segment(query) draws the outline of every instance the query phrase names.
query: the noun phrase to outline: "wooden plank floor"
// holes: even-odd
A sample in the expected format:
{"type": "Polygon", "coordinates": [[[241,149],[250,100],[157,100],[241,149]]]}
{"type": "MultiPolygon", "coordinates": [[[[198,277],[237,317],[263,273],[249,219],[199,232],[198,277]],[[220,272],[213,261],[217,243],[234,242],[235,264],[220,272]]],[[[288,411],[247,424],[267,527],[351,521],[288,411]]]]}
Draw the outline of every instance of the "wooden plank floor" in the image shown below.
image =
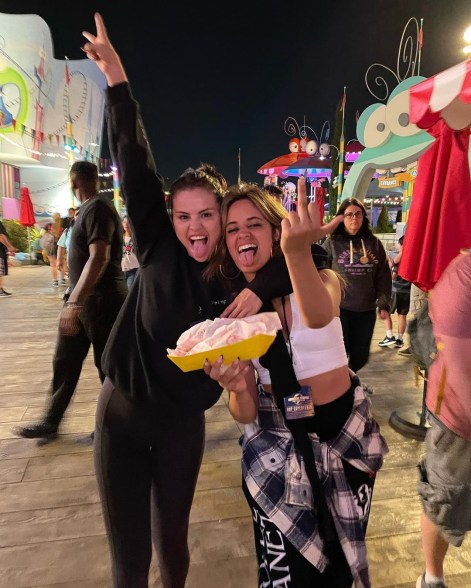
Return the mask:
{"type": "MultiPolygon", "coordinates": [[[[92,462],[92,448],[79,441],[93,429],[96,401],[100,386],[91,358],[87,358],[75,398],[67,413],[58,441],[39,448],[34,441],[15,438],[10,427],[36,420],[41,414],[51,376],[51,364],[63,289],[52,289],[49,267],[14,267],[4,284],[13,296],[0,299],[1,367],[0,406],[0,588],[105,588],[110,586],[110,563],[92,462]]],[[[421,405],[421,390],[415,387],[410,359],[399,357],[394,349],[380,349],[376,343],[385,335],[380,322],[376,327],[370,364],[359,375],[374,388],[373,407],[391,449],[376,483],[367,541],[373,588],[412,588],[423,566],[419,529],[420,507],[416,492],[416,465],[423,450],[423,443],[405,438],[388,426],[389,415],[395,409],[413,416],[421,405]]],[[[231,419],[223,399],[207,413],[207,439],[204,459],[192,512],[190,537],[191,563],[187,588],[215,588],[256,587],[256,574],[250,517],[240,487],[240,449],[237,443],[241,428],[231,419]]],[[[461,549],[450,548],[446,569],[450,588],[471,587],[471,555],[469,538],[461,549]]],[[[152,565],[151,586],[160,587],[157,567],[152,565]]]]}

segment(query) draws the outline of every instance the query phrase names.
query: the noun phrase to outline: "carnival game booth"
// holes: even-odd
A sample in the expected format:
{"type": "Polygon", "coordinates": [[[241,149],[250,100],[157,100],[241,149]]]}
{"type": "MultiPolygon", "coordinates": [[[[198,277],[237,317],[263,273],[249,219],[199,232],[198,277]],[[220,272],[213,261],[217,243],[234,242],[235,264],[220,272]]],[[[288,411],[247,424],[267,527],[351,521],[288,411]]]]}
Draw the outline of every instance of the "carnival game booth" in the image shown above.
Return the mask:
{"type": "MultiPolygon", "coordinates": [[[[434,141],[419,159],[417,178],[405,234],[400,275],[426,292],[432,290],[446,267],[462,248],[471,246],[471,186],[470,167],[471,163],[470,140],[471,118],[471,60],[466,60],[410,88],[410,121],[434,137],[434,141]]],[[[426,384],[426,374],[424,374],[423,406],[418,424],[402,419],[396,411],[391,414],[390,425],[404,435],[420,439],[425,436],[426,424],[425,404],[426,384]]]]}

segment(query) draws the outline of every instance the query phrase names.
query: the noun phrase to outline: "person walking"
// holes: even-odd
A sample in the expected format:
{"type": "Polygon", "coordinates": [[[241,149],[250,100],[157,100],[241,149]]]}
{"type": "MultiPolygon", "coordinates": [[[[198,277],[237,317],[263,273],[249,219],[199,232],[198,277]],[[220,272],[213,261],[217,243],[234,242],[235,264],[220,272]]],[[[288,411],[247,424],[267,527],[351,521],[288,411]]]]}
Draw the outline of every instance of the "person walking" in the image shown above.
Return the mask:
{"type": "Polygon", "coordinates": [[[386,329],[386,335],[378,344],[380,347],[393,346],[398,349],[402,348],[404,344],[404,335],[406,331],[407,320],[407,316],[409,312],[410,304],[411,283],[400,276],[400,262],[402,258],[402,249],[404,236],[400,236],[397,246],[398,253],[390,263],[392,276],[392,306],[384,322],[386,329]],[[392,316],[397,311],[397,335],[395,338],[393,334],[392,316]]]}
{"type": "Polygon", "coordinates": [[[16,252],[17,250],[11,243],[4,225],[0,221],[0,297],[7,297],[12,294],[8,292],[3,288],[3,281],[4,277],[8,275],[8,251],[16,252]]]}
{"type": "Polygon", "coordinates": [[[101,365],[101,358],[110,332],[126,295],[126,287],[121,269],[122,243],[122,228],[120,218],[110,200],[98,194],[98,170],[96,165],[87,161],[76,161],[70,169],[70,180],[73,193],[81,203],[80,214],[75,221],[70,243],[70,250],[68,255],[70,284],[59,319],[59,331],[53,361],[53,374],[45,412],[40,422],[15,429],[15,434],[22,437],[52,440],[57,437],[59,426],[76,388],[81,372],[83,363],[92,344],[95,364],[102,383],[105,377],[101,365]]]}
{"type": "Polygon", "coordinates": [[[426,433],[425,446],[425,455],[419,466],[418,491],[423,510],[421,517],[421,533],[425,570],[416,581],[416,588],[446,588],[443,566],[449,545],[460,547],[465,536],[471,529],[471,340],[469,325],[471,321],[471,248],[463,250],[446,268],[433,289],[429,298],[429,311],[432,322],[438,353],[429,369],[426,402],[430,427],[426,433]]]}
{"type": "Polygon", "coordinates": [[[67,285],[68,279],[68,255],[70,247],[70,242],[72,234],[72,230],[80,209],[80,206],[75,209],[69,209],[69,212],[73,210],[73,218],[68,217],[67,227],[63,231],[57,244],[57,268],[62,277],[61,285],[67,285]]]}
{"type": "Polygon", "coordinates": [[[384,247],[379,239],[373,235],[364,205],[354,197],[342,201],[336,216],[342,216],[343,220],[322,245],[328,254],[329,266],[340,274],[346,283],[345,293],[340,304],[340,317],[347,354],[349,358],[349,367],[355,372],[361,369],[368,361],[377,312],[382,321],[386,319],[390,310],[392,279],[384,247]]]}

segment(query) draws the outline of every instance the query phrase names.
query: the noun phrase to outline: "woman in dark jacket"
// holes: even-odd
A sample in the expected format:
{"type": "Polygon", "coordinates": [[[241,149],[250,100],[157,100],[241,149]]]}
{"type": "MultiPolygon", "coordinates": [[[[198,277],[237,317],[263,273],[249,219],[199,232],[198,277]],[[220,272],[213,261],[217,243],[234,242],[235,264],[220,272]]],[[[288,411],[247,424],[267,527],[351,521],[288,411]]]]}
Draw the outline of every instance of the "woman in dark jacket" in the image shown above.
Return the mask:
{"type": "MultiPolygon", "coordinates": [[[[230,297],[220,280],[204,281],[202,274],[221,236],[220,203],[227,183],[211,165],[203,164],[197,169],[188,169],[172,184],[168,204],[172,212],[169,216],[161,179],[157,173],[136,102],[133,98],[123,66],[107,35],[101,16],[96,14],[97,34],[83,33],[88,40],[83,49],[105,74],[108,83],[106,117],[111,152],[120,174],[120,185],[126,206],[140,266],[136,279],[110,335],[103,357],[103,370],[106,374],[97,409],[95,440],[95,464],[112,559],[114,587],[147,588],[153,541],[156,548],[163,588],[183,588],[189,568],[188,531],[190,510],[204,447],[204,411],[216,402],[223,389],[207,377],[202,370],[184,373],[167,358],[167,349],[175,347],[179,335],[196,322],[217,317],[226,307],[230,297]]],[[[263,294],[262,289],[271,288],[269,276],[263,276],[258,285],[251,282],[252,295],[242,293],[250,308],[235,301],[225,310],[242,317],[258,311],[262,299],[272,299],[273,293],[263,294]]]]}
{"type": "Polygon", "coordinates": [[[376,308],[381,319],[387,318],[390,307],[392,280],[385,250],[380,240],[373,235],[364,205],[356,197],[342,201],[336,216],[343,215],[344,219],[322,245],[328,255],[329,266],[336,271],[345,279],[346,287],[340,306],[340,314],[346,350],[349,358],[349,367],[356,372],[368,362],[370,346],[376,319],[376,308]]]}

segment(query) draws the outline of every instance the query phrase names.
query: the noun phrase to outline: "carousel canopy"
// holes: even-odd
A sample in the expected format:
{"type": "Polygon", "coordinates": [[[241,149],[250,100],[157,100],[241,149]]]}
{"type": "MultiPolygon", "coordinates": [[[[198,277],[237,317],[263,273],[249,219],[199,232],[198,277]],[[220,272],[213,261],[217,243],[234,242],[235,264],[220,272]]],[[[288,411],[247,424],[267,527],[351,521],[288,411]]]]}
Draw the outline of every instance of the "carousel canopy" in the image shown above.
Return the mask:
{"type": "Polygon", "coordinates": [[[304,175],[310,178],[319,178],[323,177],[330,178],[331,174],[331,160],[327,158],[321,158],[317,156],[310,156],[296,162],[286,168],[283,173],[286,176],[299,176],[304,175]]]}
{"type": "Polygon", "coordinates": [[[263,175],[284,175],[284,171],[287,167],[301,159],[308,157],[308,154],[304,152],[290,152],[290,153],[280,156],[269,161],[260,167],[256,172],[263,175]]]}

